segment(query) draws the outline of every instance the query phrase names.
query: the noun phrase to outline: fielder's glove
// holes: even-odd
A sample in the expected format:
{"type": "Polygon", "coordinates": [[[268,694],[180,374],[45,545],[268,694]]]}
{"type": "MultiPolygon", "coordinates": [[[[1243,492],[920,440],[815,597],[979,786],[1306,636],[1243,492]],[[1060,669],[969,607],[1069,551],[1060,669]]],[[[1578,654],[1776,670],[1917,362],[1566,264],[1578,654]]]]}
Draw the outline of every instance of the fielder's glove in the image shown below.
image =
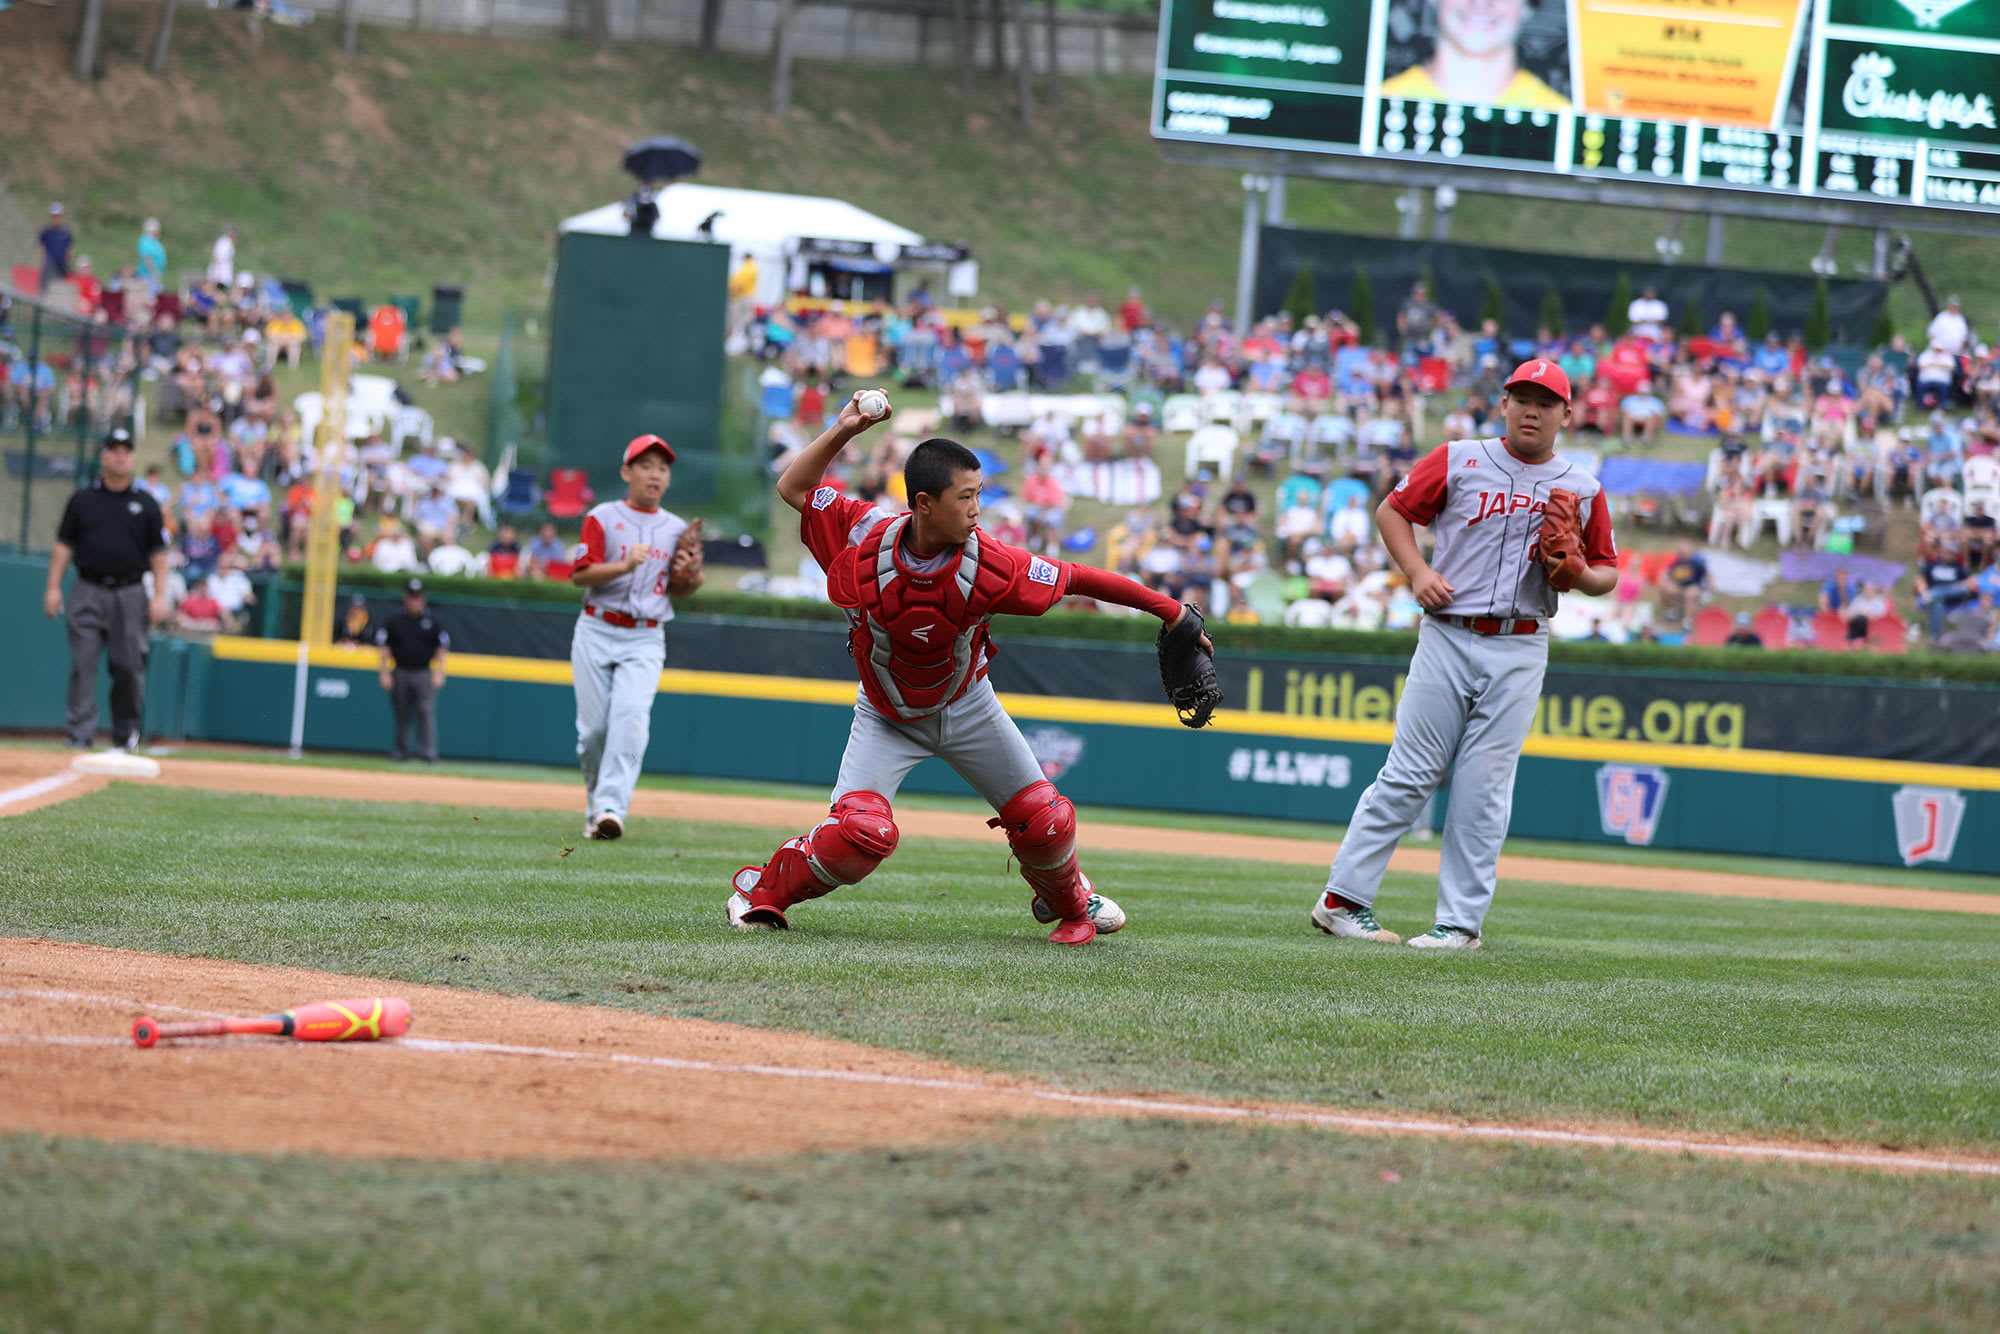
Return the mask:
{"type": "Polygon", "coordinates": [[[1206,727],[1223,699],[1210,649],[1203,646],[1204,622],[1201,612],[1193,604],[1184,604],[1185,612],[1177,621],[1162,627],[1156,643],[1163,685],[1167,698],[1176,710],[1183,725],[1193,728],[1206,727]]]}
{"type": "Polygon", "coordinates": [[[1566,489],[1553,489],[1548,498],[1539,537],[1539,560],[1550,585],[1560,593],[1572,590],[1587,568],[1582,553],[1581,522],[1578,497],[1566,489]]]}

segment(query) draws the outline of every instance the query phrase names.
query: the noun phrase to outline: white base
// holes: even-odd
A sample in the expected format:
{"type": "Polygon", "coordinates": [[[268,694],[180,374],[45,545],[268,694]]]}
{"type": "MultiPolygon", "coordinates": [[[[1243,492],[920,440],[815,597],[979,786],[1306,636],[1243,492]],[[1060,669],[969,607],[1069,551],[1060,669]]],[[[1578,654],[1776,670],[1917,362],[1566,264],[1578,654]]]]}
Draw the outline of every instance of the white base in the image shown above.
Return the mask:
{"type": "Polygon", "coordinates": [[[161,771],[158,761],[116,749],[77,756],[71,763],[71,769],[84,773],[130,778],[157,778],[161,771]]]}

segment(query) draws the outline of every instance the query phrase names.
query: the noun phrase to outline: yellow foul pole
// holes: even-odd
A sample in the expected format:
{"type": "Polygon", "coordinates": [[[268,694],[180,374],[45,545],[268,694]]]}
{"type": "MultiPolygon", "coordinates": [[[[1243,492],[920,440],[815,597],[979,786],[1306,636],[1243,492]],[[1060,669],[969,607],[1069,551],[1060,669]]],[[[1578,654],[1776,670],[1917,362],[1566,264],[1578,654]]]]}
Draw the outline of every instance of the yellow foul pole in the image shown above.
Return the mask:
{"type": "Polygon", "coordinates": [[[341,469],[350,452],[345,431],[354,324],[352,314],[337,310],[328,315],[321,351],[323,408],[314,441],[318,463],[315,498],[308,537],[305,584],[300,636],[303,643],[325,647],[332,642],[334,593],[340,553],[338,549],[339,531],[336,510],[341,469]]]}

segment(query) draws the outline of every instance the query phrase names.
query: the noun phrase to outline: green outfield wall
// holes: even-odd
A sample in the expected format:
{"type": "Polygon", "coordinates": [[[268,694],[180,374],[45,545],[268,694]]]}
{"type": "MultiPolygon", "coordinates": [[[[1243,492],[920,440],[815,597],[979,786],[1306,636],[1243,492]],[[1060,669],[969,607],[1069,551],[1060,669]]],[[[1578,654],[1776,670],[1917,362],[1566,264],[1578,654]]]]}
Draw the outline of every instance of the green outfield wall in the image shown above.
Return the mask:
{"type": "MultiPolygon", "coordinates": [[[[1527,742],[1510,829],[1518,837],[1880,865],[1923,864],[1958,871],[2000,875],[2000,768],[1791,751],[1734,744],[1663,744],[1588,726],[1539,729],[1527,742]]],[[[1384,707],[1280,711],[1240,697],[1202,732],[1178,727],[1165,704],[1003,688],[1003,697],[1050,777],[1082,804],[1343,823],[1386,755],[1392,732],[1384,707]]],[[[149,664],[147,730],[150,737],[286,746],[297,722],[305,748],[379,754],[390,749],[391,717],[370,650],[316,649],[303,659],[294,641],[224,637],[208,642],[156,638],[149,664]]],[[[645,765],[648,772],[826,785],[837,770],[856,693],[852,678],[672,668],[663,673],[645,765]]],[[[567,661],[457,653],[439,707],[441,751],[455,759],[566,765],[574,762],[573,698],[567,661]]],[[[52,731],[61,728],[67,653],[61,625],[40,615],[41,564],[0,561],[0,608],[15,612],[0,670],[0,729],[52,731]]],[[[969,790],[945,765],[929,760],[910,776],[909,791],[962,794],[969,790]]]]}
{"type": "MultiPolygon", "coordinates": [[[[1514,836],[1880,865],[1926,864],[1967,872],[2000,873],[2000,772],[1968,767],[1536,735],[1522,762],[1511,829],[1514,836]]],[[[1387,724],[1223,710],[1215,727],[1193,732],[1176,725],[1164,705],[1020,694],[1003,696],[1050,777],[1080,804],[1343,822],[1386,754],[1392,731],[1387,724]]],[[[831,783],[847,736],[855,687],[835,681],[670,669],[663,674],[644,768],[655,772],[821,785],[831,783]]],[[[152,719],[186,736],[272,747],[288,743],[301,670],[295,643],[224,638],[154,654],[152,719]]],[[[439,705],[441,750],[450,757],[547,764],[574,760],[573,702],[567,662],[458,655],[439,705]]],[[[391,720],[369,651],[312,650],[304,668],[304,745],[308,748],[381,753],[389,749],[391,720]]],[[[968,788],[940,761],[926,761],[905,786],[915,792],[964,794],[968,788]]]]}

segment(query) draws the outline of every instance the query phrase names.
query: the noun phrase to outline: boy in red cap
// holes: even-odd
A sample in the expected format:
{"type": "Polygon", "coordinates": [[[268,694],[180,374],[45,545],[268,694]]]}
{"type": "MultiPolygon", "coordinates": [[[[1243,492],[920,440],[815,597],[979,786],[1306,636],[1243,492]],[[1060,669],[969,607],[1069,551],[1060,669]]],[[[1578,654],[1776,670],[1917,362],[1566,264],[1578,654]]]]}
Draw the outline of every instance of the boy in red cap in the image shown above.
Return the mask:
{"type": "Polygon", "coordinates": [[[1078,865],[1075,808],[1046,778],[1029,745],[1000,704],[986,673],[992,650],[985,626],[993,615],[1044,615],[1068,593],[1137,608],[1173,624],[1189,613],[1181,604],[1120,575],[1033,555],[999,541],[978,527],[983,476],[979,458],[956,441],[931,437],[912,449],[904,470],[910,513],[898,516],[825,485],[826,470],[850,441],[893,415],[885,394],[871,390],[855,393],[830,427],[793,459],[777,483],[779,497],[801,514],[801,539],[828,575],[828,595],[847,614],[860,687],[828,817],[805,834],[788,840],[761,866],[744,867],[733,878],[725,919],[736,929],[787,929],[790,908],[862,880],[893,852],[899,839],[891,804],[908,772],[926,757],[941,757],[992,805],[1032,893],[1031,910],[1057,944],[1082,945],[1125,925],[1117,903],[1098,893],[1078,865]]]}
{"type": "Polygon", "coordinates": [[[1571,419],[1571,386],[1558,363],[1537,359],[1523,364],[1509,377],[1499,404],[1506,434],[1497,438],[1448,441],[1421,460],[1375,511],[1381,537],[1426,613],[1397,714],[1393,743],[1378,777],[1363,793],[1310,915],[1313,926],[1331,935],[1394,944],[1401,938],[1380,926],[1371,908],[1391,854],[1448,773],[1454,782],[1442,838],[1436,926],[1408,943],[1417,947],[1476,949],[1496,885],[1497,858],[1508,827],[1517,762],[1535,714],[1547,661],[1548,625],[1562,590],[1604,596],[1617,585],[1616,548],[1607,506],[1595,477],[1554,455],[1559,432],[1571,419]],[[1415,526],[1431,525],[1437,542],[1427,563],[1416,542],[1415,526]]]}
{"type": "Polygon", "coordinates": [[[572,637],[572,667],[577,706],[578,752],[587,789],[585,837],[612,841],[624,833],[631,798],[649,740],[651,707],[665,659],[662,625],[673,618],[672,598],[692,593],[703,582],[699,519],[690,522],[660,507],[676,454],[659,435],[636,436],[625,448],[620,474],[629,489],[625,500],[600,503],[586,515],[571,574],[571,583],[585,590],[584,604],[572,637]]]}

